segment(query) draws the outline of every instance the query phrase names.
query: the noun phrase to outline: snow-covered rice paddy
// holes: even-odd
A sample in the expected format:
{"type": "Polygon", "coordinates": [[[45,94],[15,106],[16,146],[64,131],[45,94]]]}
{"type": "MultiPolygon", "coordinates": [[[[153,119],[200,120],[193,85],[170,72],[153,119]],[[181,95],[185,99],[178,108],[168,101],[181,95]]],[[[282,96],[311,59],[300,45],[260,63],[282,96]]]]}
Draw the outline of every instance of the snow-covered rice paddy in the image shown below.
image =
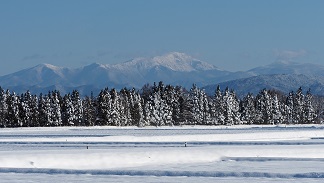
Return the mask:
{"type": "Polygon", "coordinates": [[[151,127],[142,128],[132,127],[72,127],[0,129],[0,170],[1,182],[141,182],[272,182],[324,182],[324,126],[317,125],[301,126],[293,126],[238,126],[228,127],[224,126],[206,127],[202,126],[190,127],[163,127],[159,128],[151,127]]]}

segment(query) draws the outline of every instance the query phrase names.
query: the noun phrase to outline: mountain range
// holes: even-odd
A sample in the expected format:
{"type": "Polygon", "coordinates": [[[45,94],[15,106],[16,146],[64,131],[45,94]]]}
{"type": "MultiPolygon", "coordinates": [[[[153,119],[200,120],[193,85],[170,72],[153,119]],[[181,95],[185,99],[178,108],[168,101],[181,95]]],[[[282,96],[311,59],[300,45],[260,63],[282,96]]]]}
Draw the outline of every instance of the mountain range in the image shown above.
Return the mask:
{"type": "Polygon", "coordinates": [[[221,82],[203,87],[208,95],[213,95],[218,84],[223,90],[227,87],[235,90],[236,94],[241,98],[248,93],[256,94],[260,92],[263,88],[269,89],[273,89],[278,90],[287,94],[292,91],[296,91],[300,86],[305,92],[310,89],[313,94],[324,96],[324,66],[316,64],[304,63],[299,63],[288,61],[279,61],[265,66],[257,67],[247,71],[246,72],[250,73],[253,77],[241,78],[229,81],[221,82]]]}
{"type": "Polygon", "coordinates": [[[276,62],[266,66],[257,67],[247,71],[233,72],[227,71],[183,53],[173,52],[161,56],[157,56],[149,58],[136,58],[123,63],[115,64],[103,64],[95,63],[79,68],[73,69],[60,67],[48,64],[42,64],[10,74],[6,75],[0,77],[0,87],[12,90],[19,93],[29,90],[33,93],[45,93],[55,89],[59,90],[63,93],[71,92],[74,88],[84,95],[89,95],[92,90],[95,94],[105,87],[120,89],[126,87],[134,87],[140,89],[144,84],[162,81],[167,84],[180,85],[190,89],[193,83],[205,89],[207,93],[212,94],[218,84],[224,88],[228,86],[236,91],[239,95],[243,95],[249,92],[255,93],[264,88],[280,90],[284,92],[295,90],[300,86],[312,89],[313,93],[322,95],[324,92],[324,66],[313,64],[304,64],[284,61],[280,62],[276,62]]]}

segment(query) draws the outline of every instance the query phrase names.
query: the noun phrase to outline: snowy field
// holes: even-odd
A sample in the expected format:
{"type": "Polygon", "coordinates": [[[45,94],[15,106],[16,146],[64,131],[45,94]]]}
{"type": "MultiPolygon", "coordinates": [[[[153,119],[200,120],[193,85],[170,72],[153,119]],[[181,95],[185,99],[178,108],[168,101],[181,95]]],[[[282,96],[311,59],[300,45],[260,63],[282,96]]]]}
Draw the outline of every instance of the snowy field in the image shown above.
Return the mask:
{"type": "Polygon", "coordinates": [[[159,128],[151,127],[142,128],[132,127],[117,128],[113,127],[69,127],[0,129],[0,172],[1,182],[118,182],[248,182],[324,182],[324,126],[317,125],[301,126],[294,125],[292,126],[236,126],[228,127],[224,126],[210,127],[163,127],[159,128]]]}

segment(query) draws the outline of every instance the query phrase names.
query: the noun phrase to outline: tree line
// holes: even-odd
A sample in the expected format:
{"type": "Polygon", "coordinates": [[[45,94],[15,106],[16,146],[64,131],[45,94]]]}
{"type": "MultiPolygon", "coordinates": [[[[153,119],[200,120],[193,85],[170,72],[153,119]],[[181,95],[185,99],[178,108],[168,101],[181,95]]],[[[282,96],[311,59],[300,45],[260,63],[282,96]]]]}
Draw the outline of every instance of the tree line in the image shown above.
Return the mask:
{"type": "Polygon", "coordinates": [[[81,97],[78,91],[76,90],[62,96],[58,90],[51,91],[46,94],[33,95],[28,91],[20,95],[0,88],[0,127],[33,127],[56,126],[160,126],[187,125],[226,125],[249,124],[309,124],[321,122],[322,106],[317,103],[314,106],[314,98],[309,90],[304,94],[301,87],[295,92],[285,95],[277,91],[263,89],[255,96],[249,93],[242,100],[236,96],[235,91],[228,88],[222,91],[218,85],[213,96],[208,96],[205,91],[193,84],[192,88],[188,90],[180,86],[164,85],[163,81],[152,86],[148,84],[144,85],[141,90],[129,89],[125,88],[120,90],[104,88],[96,97],[92,94],[89,96],[81,97]]]}

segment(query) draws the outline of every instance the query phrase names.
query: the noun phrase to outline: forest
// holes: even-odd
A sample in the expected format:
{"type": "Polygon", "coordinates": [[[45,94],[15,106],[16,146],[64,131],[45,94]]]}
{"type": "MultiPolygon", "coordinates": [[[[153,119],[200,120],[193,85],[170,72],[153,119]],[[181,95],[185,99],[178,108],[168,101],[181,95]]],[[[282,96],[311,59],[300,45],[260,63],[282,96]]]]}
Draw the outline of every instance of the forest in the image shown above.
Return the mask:
{"type": "Polygon", "coordinates": [[[62,96],[58,90],[50,91],[46,94],[33,95],[28,91],[19,95],[14,92],[0,88],[0,127],[34,127],[57,126],[136,126],[140,127],[149,126],[170,126],[193,125],[217,125],[260,124],[264,125],[289,124],[305,124],[322,123],[323,119],[323,97],[313,96],[309,89],[305,94],[301,87],[296,91],[293,91],[286,95],[278,91],[263,89],[255,96],[249,93],[241,99],[236,96],[235,91],[228,88],[221,90],[218,85],[213,96],[208,96],[204,90],[193,84],[189,91],[180,86],[165,85],[163,82],[153,83],[153,87],[149,84],[144,85],[141,90],[123,88],[119,91],[113,88],[112,89],[104,88],[96,97],[92,94],[88,96],[80,96],[79,92],[76,90],[62,96]]]}

